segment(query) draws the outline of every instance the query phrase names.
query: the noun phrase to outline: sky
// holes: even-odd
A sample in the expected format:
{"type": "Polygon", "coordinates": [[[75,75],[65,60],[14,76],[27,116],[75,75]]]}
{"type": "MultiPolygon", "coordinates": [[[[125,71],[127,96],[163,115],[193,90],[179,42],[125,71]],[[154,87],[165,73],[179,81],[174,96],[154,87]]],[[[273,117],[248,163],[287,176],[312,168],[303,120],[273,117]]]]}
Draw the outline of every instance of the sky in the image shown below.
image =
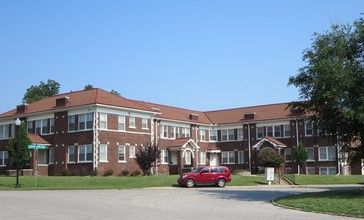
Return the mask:
{"type": "Polygon", "coordinates": [[[114,90],[127,98],[194,110],[207,111],[297,101],[299,97],[299,90],[293,86],[288,86],[289,77],[297,74],[299,68],[303,67],[302,54],[311,45],[314,33],[325,33],[334,24],[351,24],[364,13],[364,0],[307,0],[303,1],[281,0],[272,1],[216,0],[98,0],[66,0],[58,1],[22,0],[10,1],[2,0],[0,7],[0,114],[10,110],[21,104],[27,89],[33,85],[39,85],[41,81],[54,80],[60,84],[60,93],[82,90],[87,84],[109,91],[114,90]]]}

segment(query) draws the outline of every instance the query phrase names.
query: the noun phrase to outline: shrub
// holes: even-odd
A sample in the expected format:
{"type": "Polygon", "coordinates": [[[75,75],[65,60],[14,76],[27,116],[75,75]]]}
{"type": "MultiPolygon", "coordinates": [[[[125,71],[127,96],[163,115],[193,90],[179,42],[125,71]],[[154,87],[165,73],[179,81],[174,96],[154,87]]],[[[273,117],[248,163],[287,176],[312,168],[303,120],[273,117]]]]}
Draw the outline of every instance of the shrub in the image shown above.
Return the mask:
{"type": "Polygon", "coordinates": [[[125,169],[124,168],[121,172],[121,176],[128,176],[129,175],[129,171],[125,169]]]}
{"type": "Polygon", "coordinates": [[[104,172],[103,176],[112,176],[113,174],[113,170],[109,169],[108,170],[104,172]]]}
{"type": "Polygon", "coordinates": [[[140,172],[142,171],[136,170],[132,172],[131,175],[132,176],[138,176],[142,173],[140,172]]]}
{"type": "Polygon", "coordinates": [[[71,172],[67,169],[67,170],[62,171],[62,176],[71,176],[71,172]]]}
{"type": "Polygon", "coordinates": [[[97,170],[94,170],[90,172],[90,175],[93,176],[97,176],[97,170]]]}

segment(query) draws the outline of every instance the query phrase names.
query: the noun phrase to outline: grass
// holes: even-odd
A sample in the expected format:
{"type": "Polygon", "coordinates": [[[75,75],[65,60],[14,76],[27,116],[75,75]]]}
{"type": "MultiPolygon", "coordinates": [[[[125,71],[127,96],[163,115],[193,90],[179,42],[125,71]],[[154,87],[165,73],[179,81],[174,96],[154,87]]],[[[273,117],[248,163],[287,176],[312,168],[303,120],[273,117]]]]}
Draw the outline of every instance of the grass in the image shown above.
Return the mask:
{"type": "MultiPolygon", "coordinates": [[[[167,175],[165,176],[149,176],[127,177],[110,176],[106,177],[94,176],[90,177],[74,176],[39,176],[35,177],[25,176],[21,176],[19,180],[21,186],[20,190],[30,190],[34,189],[41,190],[53,190],[76,189],[135,189],[155,187],[165,187],[178,186],[176,181],[179,175],[167,175]]],[[[249,186],[261,184],[266,184],[263,176],[255,176],[245,177],[232,175],[233,182],[226,184],[232,186],[249,186]]],[[[0,176],[0,190],[14,190],[16,179],[15,177],[0,176]]]]}
{"type": "Polygon", "coordinates": [[[360,175],[350,175],[346,176],[338,175],[340,176],[332,175],[297,175],[293,174],[287,175],[285,174],[286,178],[287,177],[293,182],[298,185],[320,185],[341,184],[352,184],[363,183],[364,181],[363,179],[364,177],[360,175]]]}
{"type": "Polygon", "coordinates": [[[284,206],[293,207],[305,211],[311,211],[330,214],[350,216],[353,217],[364,217],[364,194],[359,194],[359,190],[348,190],[346,191],[329,191],[303,194],[279,198],[274,201],[274,202],[284,206]]]}

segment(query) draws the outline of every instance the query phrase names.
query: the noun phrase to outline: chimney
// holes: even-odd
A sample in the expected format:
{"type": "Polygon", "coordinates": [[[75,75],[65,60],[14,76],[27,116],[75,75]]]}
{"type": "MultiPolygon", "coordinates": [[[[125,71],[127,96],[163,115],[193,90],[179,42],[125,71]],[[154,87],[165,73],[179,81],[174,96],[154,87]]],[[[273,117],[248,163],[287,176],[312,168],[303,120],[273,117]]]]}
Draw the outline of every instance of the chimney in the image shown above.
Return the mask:
{"type": "Polygon", "coordinates": [[[56,105],[57,107],[66,106],[69,102],[69,97],[65,96],[57,99],[56,100],[56,105]]]}
{"type": "Polygon", "coordinates": [[[197,121],[198,120],[198,116],[200,115],[197,114],[190,114],[189,117],[190,120],[194,120],[197,121]]]}
{"type": "Polygon", "coordinates": [[[256,113],[254,112],[250,113],[245,113],[244,116],[244,120],[253,120],[255,117],[256,113]]]}
{"type": "Polygon", "coordinates": [[[28,104],[26,102],[25,104],[19,105],[17,107],[17,113],[25,113],[28,108],[28,104]]]}

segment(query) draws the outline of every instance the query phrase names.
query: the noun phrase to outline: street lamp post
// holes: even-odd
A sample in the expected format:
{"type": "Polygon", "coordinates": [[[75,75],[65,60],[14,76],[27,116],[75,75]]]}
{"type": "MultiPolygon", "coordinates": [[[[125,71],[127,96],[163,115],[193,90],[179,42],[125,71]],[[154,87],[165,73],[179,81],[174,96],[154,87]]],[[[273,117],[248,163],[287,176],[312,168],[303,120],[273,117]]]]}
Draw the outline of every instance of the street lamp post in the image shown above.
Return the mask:
{"type": "Polygon", "coordinates": [[[19,167],[20,159],[20,152],[19,135],[19,127],[21,123],[20,119],[18,117],[15,121],[16,129],[16,143],[17,141],[16,148],[17,148],[16,151],[17,164],[16,165],[16,183],[15,187],[18,188],[22,187],[21,186],[19,182],[19,175],[20,165],[19,167]]]}

